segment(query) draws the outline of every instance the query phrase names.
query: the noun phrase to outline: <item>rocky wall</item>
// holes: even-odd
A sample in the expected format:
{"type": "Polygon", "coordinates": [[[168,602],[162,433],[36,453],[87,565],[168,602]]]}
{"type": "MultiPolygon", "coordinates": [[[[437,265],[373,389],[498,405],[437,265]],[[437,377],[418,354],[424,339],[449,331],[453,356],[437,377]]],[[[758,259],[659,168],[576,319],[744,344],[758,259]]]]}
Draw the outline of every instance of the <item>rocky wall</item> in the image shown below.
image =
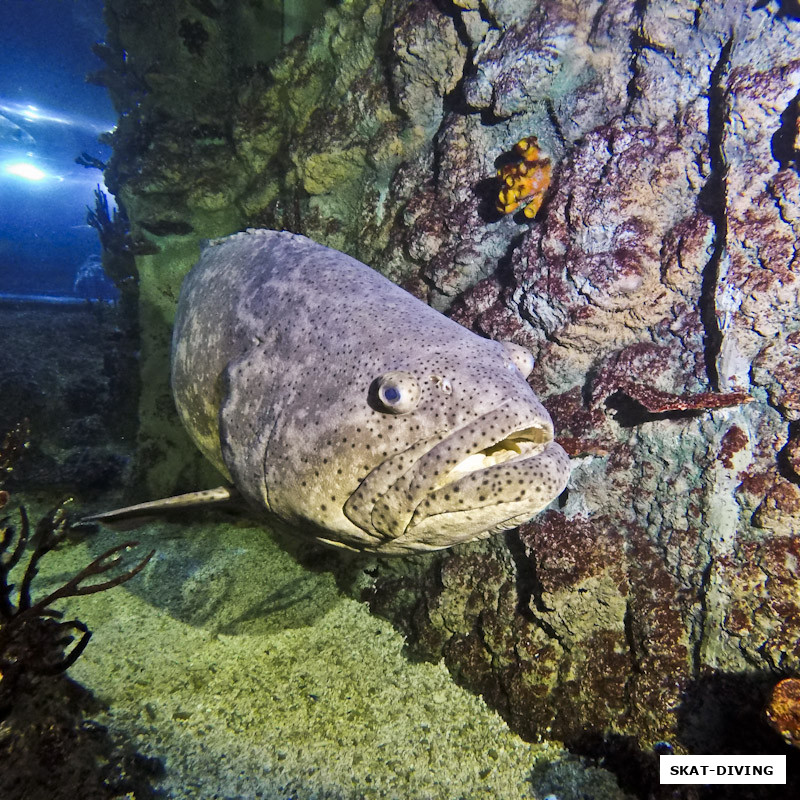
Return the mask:
{"type": "Polygon", "coordinates": [[[557,505],[515,532],[438,555],[372,565],[367,569],[372,607],[405,628],[411,647],[445,662],[459,681],[484,695],[525,737],[558,737],[581,749],[620,739],[646,751],[662,739],[678,749],[723,747],[731,719],[751,721],[750,733],[770,751],[781,748],[759,715],[765,692],[781,677],[800,672],[800,289],[796,246],[800,215],[798,104],[800,96],[800,21],[773,2],[658,0],[577,3],[553,0],[353,0],[341,3],[271,66],[236,56],[236,18],[200,8],[227,4],[168,2],[176,29],[183,13],[207,31],[207,44],[194,49],[179,36],[154,46],[121,12],[109,17],[112,41],[127,52],[127,81],[145,86],[119,127],[109,177],[136,225],[161,250],[140,260],[145,390],[140,438],[151,493],[171,491],[190,451],[176,432],[166,386],[167,336],[177,288],[202,239],[249,225],[291,229],[363,259],[469,328],[530,347],[538,360],[530,381],[554,417],[558,439],[573,456],[574,478],[557,505]],[[552,181],[537,216],[498,213],[496,168],[525,136],[536,136],[552,165],[552,181]]]}

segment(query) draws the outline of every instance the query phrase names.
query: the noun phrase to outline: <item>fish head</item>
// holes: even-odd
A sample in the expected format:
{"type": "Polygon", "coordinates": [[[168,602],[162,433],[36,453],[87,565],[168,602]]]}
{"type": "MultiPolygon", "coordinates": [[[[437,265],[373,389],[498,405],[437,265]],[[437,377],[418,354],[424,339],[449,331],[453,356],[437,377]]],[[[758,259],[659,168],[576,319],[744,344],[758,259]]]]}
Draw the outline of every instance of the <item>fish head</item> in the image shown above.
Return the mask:
{"type": "MultiPolygon", "coordinates": [[[[253,414],[253,403],[262,397],[285,398],[256,417],[264,423],[247,439],[251,450],[257,438],[254,457],[242,468],[225,445],[237,436],[224,436],[223,451],[237,487],[251,487],[251,497],[281,518],[328,544],[387,554],[402,554],[439,549],[508,529],[525,522],[563,492],[570,472],[569,457],[553,439],[553,422],[525,379],[533,367],[533,356],[521,346],[481,338],[438,314],[436,335],[419,338],[407,331],[391,344],[370,340],[366,328],[356,357],[349,342],[309,341],[318,362],[320,350],[326,348],[325,369],[309,371],[300,365],[286,365],[251,393],[247,410],[232,395],[228,417],[232,425],[253,414]]],[[[234,376],[229,385],[243,387],[242,376],[234,376]]],[[[266,358],[259,379],[268,367],[266,358]]]]}

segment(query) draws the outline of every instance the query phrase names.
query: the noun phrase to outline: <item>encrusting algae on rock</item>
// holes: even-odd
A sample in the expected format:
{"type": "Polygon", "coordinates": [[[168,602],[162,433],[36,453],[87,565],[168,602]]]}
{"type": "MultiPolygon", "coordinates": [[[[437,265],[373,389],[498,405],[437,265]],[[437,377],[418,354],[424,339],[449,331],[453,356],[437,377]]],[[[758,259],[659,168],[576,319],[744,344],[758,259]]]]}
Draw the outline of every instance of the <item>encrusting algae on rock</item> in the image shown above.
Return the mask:
{"type": "Polygon", "coordinates": [[[540,209],[546,192],[550,184],[552,170],[550,159],[540,151],[536,136],[529,136],[520,140],[513,148],[513,153],[521,158],[521,161],[505,164],[498,169],[497,176],[502,185],[498,193],[496,208],[501,214],[510,214],[524,204],[523,213],[527,219],[533,219],[540,209]]]}
{"type": "Polygon", "coordinates": [[[780,734],[786,743],[795,747],[800,747],[800,678],[787,678],[776,684],[772,692],[765,710],[765,715],[771,727],[780,734]]]}

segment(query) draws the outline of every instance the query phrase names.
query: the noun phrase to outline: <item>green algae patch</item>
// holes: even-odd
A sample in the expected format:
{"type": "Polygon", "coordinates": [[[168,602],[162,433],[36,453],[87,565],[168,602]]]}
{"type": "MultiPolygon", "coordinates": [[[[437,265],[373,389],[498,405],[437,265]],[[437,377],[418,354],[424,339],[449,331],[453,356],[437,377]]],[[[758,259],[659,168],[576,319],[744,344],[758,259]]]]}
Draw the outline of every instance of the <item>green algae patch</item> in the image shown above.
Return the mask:
{"type": "MultiPolygon", "coordinates": [[[[198,522],[181,525],[162,523],[137,531],[143,549],[156,547],[157,555],[136,581],[102,596],[77,597],[66,610],[83,621],[95,632],[89,647],[69,673],[109,705],[100,722],[127,736],[143,753],[165,759],[166,775],[160,786],[172,798],[250,797],[347,798],[522,798],[531,796],[529,778],[534,761],[562,753],[556,746],[533,746],[518,738],[482,700],[455,686],[443,664],[410,663],[403,652],[404,640],[386,621],[372,615],[363,603],[341,596],[331,575],[310,572],[277,545],[264,529],[241,524],[198,522]]],[[[42,574],[42,586],[81,566],[120,535],[105,532],[87,542],[63,549],[42,574]]]]}
{"type": "Polygon", "coordinates": [[[365,149],[361,147],[356,147],[348,150],[333,151],[309,155],[304,161],[301,167],[302,180],[304,189],[311,195],[322,194],[329,192],[338,185],[358,178],[365,166],[365,149]]]}

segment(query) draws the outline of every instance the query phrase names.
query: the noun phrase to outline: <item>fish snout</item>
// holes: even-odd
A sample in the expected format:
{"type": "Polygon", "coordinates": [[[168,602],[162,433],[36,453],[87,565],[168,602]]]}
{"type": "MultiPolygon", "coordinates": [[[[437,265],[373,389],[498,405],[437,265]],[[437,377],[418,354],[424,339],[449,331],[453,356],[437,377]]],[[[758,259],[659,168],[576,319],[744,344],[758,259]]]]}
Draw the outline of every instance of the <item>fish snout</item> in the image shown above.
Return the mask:
{"type": "Polygon", "coordinates": [[[416,508],[404,533],[380,548],[383,553],[398,553],[435,549],[488,536],[523,524],[553,501],[566,487],[570,473],[570,460],[563,448],[552,440],[527,454],[523,452],[515,457],[469,471],[433,489],[416,508]]]}
{"type": "MultiPolygon", "coordinates": [[[[548,474],[539,495],[559,493],[564,482],[557,475],[564,470],[555,468],[563,451],[553,440],[553,424],[547,412],[535,398],[523,402],[510,400],[454,430],[437,435],[418,455],[411,467],[405,460],[391,479],[387,473],[388,465],[384,463],[376,469],[383,473],[379,492],[373,493],[379,482],[366,480],[351,498],[346,509],[348,516],[363,528],[368,519],[369,531],[390,539],[406,538],[408,528],[415,520],[429,516],[435,506],[438,514],[445,513],[445,507],[455,511],[485,504],[490,490],[479,479],[503,466],[503,474],[517,473],[519,463],[528,465],[524,479],[539,480],[538,471],[532,469],[534,462],[543,464],[540,472],[548,474]],[[441,492],[447,486],[457,487],[453,493],[441,492]],[[353,509],[357,503],[360,509],[357,520],[353,509]]],[[[494,480],[490,491],[497,491],[502,487],[494,480]]],[[[505,497],[510,491],[506,488],[500,493],[505,497]]]]}

